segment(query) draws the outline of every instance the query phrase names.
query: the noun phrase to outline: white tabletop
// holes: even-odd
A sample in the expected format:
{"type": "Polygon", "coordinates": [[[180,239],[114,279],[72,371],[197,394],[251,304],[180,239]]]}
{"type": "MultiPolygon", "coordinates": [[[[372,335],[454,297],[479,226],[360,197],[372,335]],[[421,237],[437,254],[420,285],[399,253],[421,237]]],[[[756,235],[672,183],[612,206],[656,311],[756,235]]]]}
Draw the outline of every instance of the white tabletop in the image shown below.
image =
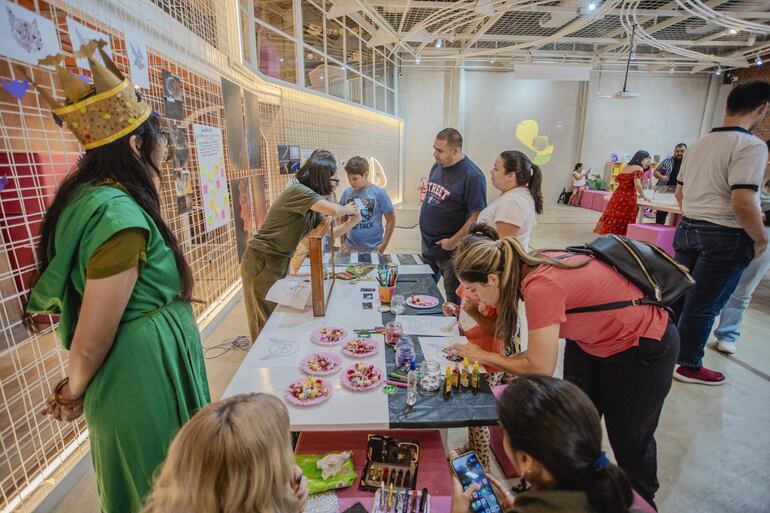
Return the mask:
{"type": "MultiPolygon", "coordinates": [[[[283,399],[285,390],[292,381],[308,377],[299,369],[300,361],[308,354],[321,351],[340,355],[343,360],[343,368],[360,360],[341,354],[341,344],[336,346],[319,346],[309,341],[310,333],[317,328],[332,326],[344,328],[354,337],[353,329],[373,328],[382,325],[382,315],[377,309],[377,283],[373,281],[346,282],[342,280],[335,280],[325,317],[313,317],[312,308],[300,310],[279,306],[271,316],[227,388],[223,397],[255,392],[269,393],[283,399]],[[374,309],[363,310],[361,288],[374,288],[374,309]]],[[[333,388],[330,399],[320,404],[308,407],[300,407],[284,401],[289,411],[291,430],[296,431],[320,431],[389,429],[388,397],[380,387],[366,392],[354,392],[342,387],[340,383],[341,371],[322,378],[327,380],[333,388]]],[[[382,335],[373,335],[372,339],[380,343],[380,352],[363,360],[375,365],[386,373],[385,351],[382,335]]]]}

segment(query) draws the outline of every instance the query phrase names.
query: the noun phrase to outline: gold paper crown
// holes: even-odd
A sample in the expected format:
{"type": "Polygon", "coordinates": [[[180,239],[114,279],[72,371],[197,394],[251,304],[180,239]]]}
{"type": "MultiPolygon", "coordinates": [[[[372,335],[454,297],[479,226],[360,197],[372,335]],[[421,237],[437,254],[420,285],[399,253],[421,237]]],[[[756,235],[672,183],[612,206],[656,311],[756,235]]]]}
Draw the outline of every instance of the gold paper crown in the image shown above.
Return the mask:
{"type": "Polygon", "coordinates": [[[103,49],[104,41],[93,40],[83,45],[75,54],[76,58],[87,58],[92,72],[93,84],[88,84],[65,68],[62,64],[63,58],[61,54],[47,57],[39,61],[40,64],[53,66],[66,98],[64,104],[54,99],[30,80],[53,109],[54,114],[65,123],[87,150],[108,144],[132,132],[148,118],[151,112],[150,106],[138,97],[132,84],[120,71],[103,49]],[[94,50],[99,50],[104,65],[96,61],[93,57],[94,50]]]}

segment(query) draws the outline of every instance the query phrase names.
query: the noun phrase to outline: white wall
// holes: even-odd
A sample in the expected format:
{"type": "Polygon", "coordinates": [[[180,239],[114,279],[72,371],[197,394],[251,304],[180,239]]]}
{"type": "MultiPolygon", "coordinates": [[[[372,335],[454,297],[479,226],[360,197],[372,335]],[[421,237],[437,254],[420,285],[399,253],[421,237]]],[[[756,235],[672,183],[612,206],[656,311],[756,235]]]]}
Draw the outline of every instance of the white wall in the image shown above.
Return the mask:
{"type": "MultiPolygon", "coordinates": [[[[596,98],[600,85],[602,94],[611,94],[622,88],[623,74],[603,73],[599,84],[599,73],[593,73],[589,85],[582,147],[576,149],[576,119],[579,89],[579,82],[540,80],[516,80],[512,73],[465,71],[461,96],[451,95],[445,72],[405,68],[399,84],[399,113],[405,121],[405,177],[404,204],[413,206],[417,204],[417,188],[420,176],[426,176],[433,162],[431,148],[434,136],[444,125],[451,108],[461,112],[459,129],[465,138],[465,151],[485,172],[489,170],[497,154],[505,149],[516,149],[530,153],[515,137],[515,127],[522,120],[533,119],[539,122],[541,133],[547,135],[555,148],[551,162],[543,167],[545,205],[555,203],[562,187],[570,185],[569,175],[576,157],[600,175],[612,152],[622,156],[640,149],[666,157],[678,142],[690,143],[699,137],[702,123],[708,125],[711,117],[718,117],[709,109],[704,120],[709,84],[708,76],[630,75],[629,90],[640,93],[639,97],[626,100],[596,98]]],[[[490,197],[496,192],[490,187],[490,197]]]]}
{"type": "Polygon", "coordinates": [[[465,122],[464,133],[466,152],[487,175],[488,197],[490,201],[499,195],[489,180],[489,171],[498,155],[505,150],[520,150],[533,159],[535,153],[516,139],[515,130],[519,122],[530,119],[538,122],[540,134],[547,135],[554,148],[551,161],[543,166],[543,193],[546,205],[556,202],[563,187],[568,185],[573,163],[576,106],[578,102],[578,83],[569,81],[531,80],[515,80],[512,73],[466,72],[465,83],[465,122]]]}
{"type": "Polygon", "coordinates": [[[436,135],[444,126],[444,112],[445,104],[444,91],[446,73],[441,71],[404,70],[403,75],[399,80],[398,113],[404,120],[404,206],[414,206],[418,205],[418,189],[420,177],[427,176],[434,162],[432,146],[436,135]]]}
{"type": "Polygon", "coordinates": [[[612,98],[598,98],[596,94],[611,95],[623,87],[623,74],[603,73],[599,81],[599,73],[592,73],[592,79],[589,85],[588,104],[582,150],[580,157],[585,166],[593,167],[593,171],[602,174],[611,153],[616,153],[621,160],[626,153],[632,154],[641,148],[653,154],[659,154],[663,158],[672,153],[674,147],[678,142],[691,143],[699,137],[708,93],[709,77],[683,77],[660,75],[630,75],[628,90],[639,93],[640,97],[620,100],[612,98]]]}

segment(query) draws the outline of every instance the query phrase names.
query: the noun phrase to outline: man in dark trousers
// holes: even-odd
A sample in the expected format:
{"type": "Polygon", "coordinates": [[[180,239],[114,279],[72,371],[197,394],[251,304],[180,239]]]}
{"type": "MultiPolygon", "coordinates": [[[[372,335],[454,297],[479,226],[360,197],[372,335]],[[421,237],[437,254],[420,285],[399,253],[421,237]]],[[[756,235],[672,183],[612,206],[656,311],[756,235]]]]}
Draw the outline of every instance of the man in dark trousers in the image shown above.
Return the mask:
{"type": "MultiPolygon", "coordinates": [[[[681,164],[688,146],[684,143],[678,143],[674,149],[673,156],[664,160],[656,170],[654,170],[654,175],[658,181],[657,188],[658,192],[675,193],[676,186],[681,164]]],[[[664,225],[667,218],[668,212],[660,210],[656,214],[656,223],[664,225]]]]}
{"type": "Polygon", "coordinates": [[[426,189],[426,196],[421,208],[419,222],[422,239],[422,256],[425,262],[432,267],[436,282],[443,275],[446,300],[458,304],[456,292],[459,282],[456,276],[452,260],[453,253],[461,239],[467,234],[469,228],[476,220],[480,212],[486,205],[486,178],[477,165],[464,155],[462,148],[462,135],[455,128],[445,128],[438,133],[433,146],[435,163],[431,169],[426,189]]]}

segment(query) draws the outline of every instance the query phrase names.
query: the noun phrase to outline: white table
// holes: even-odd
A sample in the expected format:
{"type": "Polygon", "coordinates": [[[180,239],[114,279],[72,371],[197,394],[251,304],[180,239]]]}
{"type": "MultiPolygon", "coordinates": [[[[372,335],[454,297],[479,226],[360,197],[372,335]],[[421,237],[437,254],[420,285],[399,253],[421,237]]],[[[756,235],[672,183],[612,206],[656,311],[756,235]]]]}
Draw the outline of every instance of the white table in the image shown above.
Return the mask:
{"type": "MultiPolygon", "coordinates": [[[[681,209],[675,199],[674,194],[666,193],[655,193],[651,201],[637,200],[638,211],[636,223],[640,223],[643,222],[643,209],[648,208],[658,211],[665,211],[674,214],[682,215],[681,209]]],[[[668,215],[666,221],[666,225],[669,226],[673,225],[674,220],[672,215],[668,215]]]]}

